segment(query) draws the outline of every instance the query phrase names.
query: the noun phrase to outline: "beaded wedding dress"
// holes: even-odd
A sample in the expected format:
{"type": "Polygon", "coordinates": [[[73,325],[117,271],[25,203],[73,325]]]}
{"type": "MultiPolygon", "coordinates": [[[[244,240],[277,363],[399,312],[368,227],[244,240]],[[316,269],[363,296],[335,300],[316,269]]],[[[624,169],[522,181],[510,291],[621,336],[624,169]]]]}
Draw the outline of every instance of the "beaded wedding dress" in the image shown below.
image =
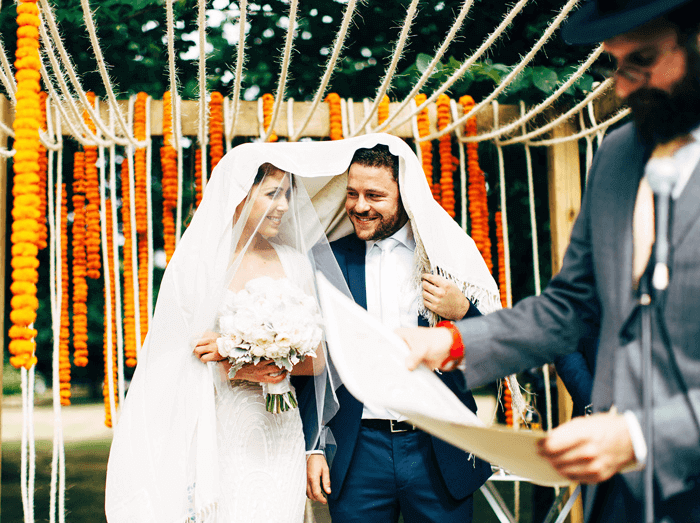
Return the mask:
{"type": "MultiPolygon", "coordinates": [[[[299,408],[279,413],[267,412],[261,384],[240,380],[229,380],[221,364],[217,364],[215,374],[217,437],[221,492],[217,514],[217,523],[302,523],[304,519],[306,478],[305,444],[299,408]]],[[[274,245],[287,276],[296,286],[313,283],[308,279],[312,277],[306,258],[287,246],[274,245]]],[[[221,314],[236,294],[228,289],[219,310],[221,314]]]]}

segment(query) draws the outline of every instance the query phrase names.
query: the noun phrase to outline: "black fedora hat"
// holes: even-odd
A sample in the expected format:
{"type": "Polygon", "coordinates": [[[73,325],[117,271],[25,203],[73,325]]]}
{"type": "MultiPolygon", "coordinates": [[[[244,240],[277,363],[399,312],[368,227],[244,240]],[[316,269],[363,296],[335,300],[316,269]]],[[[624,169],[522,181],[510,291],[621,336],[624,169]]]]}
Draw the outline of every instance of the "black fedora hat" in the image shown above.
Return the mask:
{"type": "Polygon", "coordinates": [[[590,44],[599,42],[627,32],[639,27],[652,20],[671,11],[677,7],[690,2],[692,0],[589,0],[581,8],[571,15],[562,26],[562,37],[568,44],[590,44]]]}

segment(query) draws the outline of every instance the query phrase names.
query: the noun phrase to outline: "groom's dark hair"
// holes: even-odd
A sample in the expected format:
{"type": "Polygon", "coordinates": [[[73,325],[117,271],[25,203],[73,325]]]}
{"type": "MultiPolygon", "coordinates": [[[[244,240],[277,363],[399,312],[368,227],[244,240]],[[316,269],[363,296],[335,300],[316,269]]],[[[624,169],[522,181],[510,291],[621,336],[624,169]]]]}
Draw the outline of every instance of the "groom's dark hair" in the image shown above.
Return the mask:
{"type": "Polygon", "coordinates": [[[368,167],[385,167],[389,169],[393,176],[394,180],[398,182],[399,166],[399,157],[391,154],[387,145],[379,144],[371,148],[360,148],[355,152],[351,161],[351,165],[355,163],[368,167]]]}

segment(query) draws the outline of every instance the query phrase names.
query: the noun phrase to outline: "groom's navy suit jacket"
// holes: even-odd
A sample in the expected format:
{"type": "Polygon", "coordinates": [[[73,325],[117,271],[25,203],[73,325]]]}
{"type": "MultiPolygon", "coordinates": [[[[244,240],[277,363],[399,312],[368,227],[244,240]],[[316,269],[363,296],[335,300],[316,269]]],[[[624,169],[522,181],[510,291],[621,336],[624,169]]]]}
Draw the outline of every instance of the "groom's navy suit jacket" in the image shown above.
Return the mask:
{"type": "MultiPolygon", "coordinates": [[[[328,423],[337,444],[337,449],[330,471],[332,493],[330,499],[337,498],[341,491],[345,477],[351,462],[360,427],[363,409],[363,404],[352,396],[343,385],[337,391],[339,410],[332,420],[328,423]]],[[[479,488],[491,475],[491,468],[489,464],[477,458],[475,462],[468,459],[468,454],[445,442],[436,437],[431,437],[433,452],[449,495],[458,500],[463,499],[479,488]]],[[[365,266],[366,243],[352,234],[330,244],[351,293],[356,303],[366,309],[365,266]]],[[[466,382],[461,371],[443,373],[439,375],[440,379],[467,407],[476,413],[477,407],[472,395],[466,388],[466,382]]],[[[476,307],[471,306],[466,317],[480,315],[476,307]]],[[[419,316],[419,326],[429,326],[423,318],[419,316]]]]}

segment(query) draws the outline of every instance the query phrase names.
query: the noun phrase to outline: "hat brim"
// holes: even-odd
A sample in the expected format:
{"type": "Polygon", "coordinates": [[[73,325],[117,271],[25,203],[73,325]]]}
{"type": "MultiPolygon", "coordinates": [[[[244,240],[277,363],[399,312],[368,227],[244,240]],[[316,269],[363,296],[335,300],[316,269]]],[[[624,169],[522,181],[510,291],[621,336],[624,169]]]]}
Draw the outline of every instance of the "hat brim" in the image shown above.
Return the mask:
{"type": "Polygon", "coordinates": [[[690,1],[691,0],[658,0],[647,4],[603,16],[598,10],[594,1],[588,2],[568,18],[562,26],[561,33],[564,41],[570,44],[591,44],[600,42],[630,31],[637,28],[658,17],[690,1]]]}

